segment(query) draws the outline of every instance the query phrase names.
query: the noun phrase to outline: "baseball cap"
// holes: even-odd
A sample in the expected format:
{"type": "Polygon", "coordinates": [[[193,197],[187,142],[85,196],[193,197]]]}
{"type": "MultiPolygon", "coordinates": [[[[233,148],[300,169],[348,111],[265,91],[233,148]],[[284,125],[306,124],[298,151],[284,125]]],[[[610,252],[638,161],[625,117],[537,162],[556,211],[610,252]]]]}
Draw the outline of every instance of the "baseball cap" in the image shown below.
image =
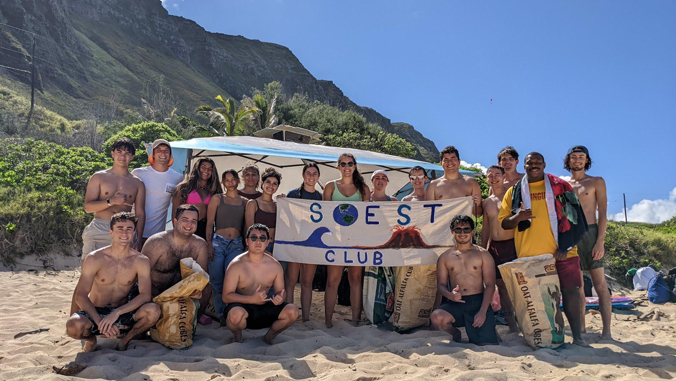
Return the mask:
{"type": "Polygon", "coordinates": [[[579,145],[578,145],[570,148],[567,153],[568,155],[575,152],[584,153],[588,156],[589,156],[589,154],[588,150],[585,146],[579,145]]]}
{"type": "Polygon", "coordinates": [[[374,177],[378,174],[384,174],[387,178],[389,182],[389,177],[386,171],[381,169],[373,172],[371,176],[371,181],[373,181],[374,177]]]}
{"type": "Polygon", "coordinates": [[[154,160],[152,155],[152,151],[156,148],[161,145],[165,145],[169,147],[170,153],[171,156],[168,164],[169,166],[173,165],[173,161],[174,162],[170,144],[167,140],[163,139],[156,139],[152,144],[149,151],[148,152],[148,160],[151,165],[155,164],[154,163],[154,160]]]}

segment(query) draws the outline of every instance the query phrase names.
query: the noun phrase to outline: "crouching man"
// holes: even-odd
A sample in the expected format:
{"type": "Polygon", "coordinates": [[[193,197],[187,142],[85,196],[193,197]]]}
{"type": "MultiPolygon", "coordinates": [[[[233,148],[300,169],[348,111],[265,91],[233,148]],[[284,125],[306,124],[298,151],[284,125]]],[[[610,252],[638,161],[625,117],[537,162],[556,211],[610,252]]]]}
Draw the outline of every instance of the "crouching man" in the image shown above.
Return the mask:
{"type": "Polygon", "coordinates": [[[498,344],[494,315],[490,305],[491,300],[495,291],[495,264],[489,252],[471,242],[474,230],[474,224],[470,216],[458,215],[452,219],[450,226],[456,245],[441,255],[437,263],[438,290],[445,299],[438,309],[434,310],[431,316],[432,328],[445,331],[452,335],[453,341],[460,342],[462,334],[455,327],[465,327],[470,342],[477,345],[498,344]],[[451,291],[447,288],[450,280],[451,291]]]}
{"type": "Polygon", "coordinates": [[[299,315],[298,309],[295,305],[285,302],[284,274],[282,267],[277,260],[265,252],[269,237],[269,228],[262,224],[257,223],[248,228],[246,235],[246,243],[249,250],[238,256],[231,262],[225,273],[223,291],[223,301],[228,304],[224,312],[228,328],[233,332],[234,341],[242,342],[242,332],[245,328],[254,329],[270,328],[263,338],[264,343],[271,344],[273,339],[280,333],[291,326],[297,319],[299,315]],[[271,287],[280,291],[271,298],[267,297],[271,287]]]}
{"type": "Polygon", "coordinates": [[[143,333],[157,322],[161,314],[160,308],[155,304],[150,302],[151,295],[150,267],[148,258],[130,247],[137,226],[137,219],[129,213],[122,212],[112,215],[110,225],[110,233],[112,237],[112,244],[90,253],[83,263],[82,273],[75,290],[74,300],[82,309],[71,316],[67,322],[67,334],[74,339],[81,339],[85,341],[83,352],[89,352],[96,349],[96,336],[101,335],[107,338],[121,338],[116,349],[126,350],[128,343],[137,335],[143,333]],[[138,293],[135,289],[138,284],[138,293]]]}

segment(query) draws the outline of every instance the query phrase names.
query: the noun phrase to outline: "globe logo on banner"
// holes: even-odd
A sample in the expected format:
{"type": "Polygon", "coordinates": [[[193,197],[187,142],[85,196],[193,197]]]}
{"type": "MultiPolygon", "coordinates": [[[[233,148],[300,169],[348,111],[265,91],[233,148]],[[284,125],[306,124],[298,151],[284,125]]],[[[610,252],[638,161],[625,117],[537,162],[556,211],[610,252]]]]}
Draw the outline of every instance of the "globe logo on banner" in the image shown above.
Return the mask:
{"type": "Polygon", "coordinates": [[[353,224],[357,221],[358,217],[358,210],[354,205],[350,204],[340,204],[334,209],[333,214],[333,218],[335,222],[341,226],[349,226],[353,224]]]}

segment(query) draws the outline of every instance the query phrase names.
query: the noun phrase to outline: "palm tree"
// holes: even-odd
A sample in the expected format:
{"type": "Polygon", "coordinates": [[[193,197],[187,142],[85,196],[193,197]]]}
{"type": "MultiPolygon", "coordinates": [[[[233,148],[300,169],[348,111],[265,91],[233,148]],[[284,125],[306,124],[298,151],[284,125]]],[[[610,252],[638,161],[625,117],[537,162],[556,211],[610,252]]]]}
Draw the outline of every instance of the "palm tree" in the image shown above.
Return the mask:
{"type": "Polygon", "coordinates": [[[196,111],[199,114],[208,117],[210,121],[208,129],[217,134],[225,136],[230,136],[241,135],[245,123],[261,111],[256,107],[248,107],[243,105],[237,110],[234,99],[230,98],[224,99],[220,94],[214,98],[219,101],[224,107],[213,108],[207,105],[199,106],[196,111]]]}
{"type": "Polygon", "coordinates": [[[255,107],[261,110],[258,114],[256,120],[259,129],[262,129],[276,126],[278,123],[278,119],[275,114],[275,110],[277,99],[277,94],[273,97],[269,105],[265,98],[260,94],[255,94],[253,98],[253,103],[255,107]]]}

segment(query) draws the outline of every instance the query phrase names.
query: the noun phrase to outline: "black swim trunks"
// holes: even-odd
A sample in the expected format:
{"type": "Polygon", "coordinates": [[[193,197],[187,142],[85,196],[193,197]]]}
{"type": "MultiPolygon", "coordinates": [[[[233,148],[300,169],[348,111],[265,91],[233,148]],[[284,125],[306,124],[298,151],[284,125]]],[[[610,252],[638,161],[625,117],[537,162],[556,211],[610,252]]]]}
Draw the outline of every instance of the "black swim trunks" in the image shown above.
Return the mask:
{"type": "Polygon", "coordinates": [[[453,323],[454,327],[464,327],[470,343],[479,345],[484,344],[498,344],[498,339],[495,327],[495,320],[492,308],[488,308],[484,324],[480,328],[473,327],[474,317],[480,309],[483,301],[483,293],[472,295],[462,296],[462,300],[466,303],[461,303],[450,301],[446,299],[438,308],[451,314],[454,318],[455,322],[453,323]]]}
{"type": "Polygon", "coordinates": [[[271,302],[267,302],[267,303],[260,305],[236,303],[229,303],[225,309],[224,314],[226,317],[231,310],[236,307],[240,307],[246,310],[248,317],[246,318],[247,324],[246,328],[255,330],[258,329],[269,328],[275,321],[279,320],[279,315],[283,309],[288,303],[284,302],[280,305],[276,305],[271,302]]]}
{"type": "MultiPolygon", "coordinates": [[[[133,326],[136,322],[134,316],[137,310],[120,315],[114,324],[119,330],[121,334],[126,334],[133,326]]],[[[93,324],[89,331],[94,335],[103,335],[99,330],[98,326],[89,315],[84,311],[78,311],[77,314],[87,317],[93,324]]],[[[115,307],[95,307],[97,312],[101,318],[104,318],[111,313],[117,308],[115,307]]]]}

